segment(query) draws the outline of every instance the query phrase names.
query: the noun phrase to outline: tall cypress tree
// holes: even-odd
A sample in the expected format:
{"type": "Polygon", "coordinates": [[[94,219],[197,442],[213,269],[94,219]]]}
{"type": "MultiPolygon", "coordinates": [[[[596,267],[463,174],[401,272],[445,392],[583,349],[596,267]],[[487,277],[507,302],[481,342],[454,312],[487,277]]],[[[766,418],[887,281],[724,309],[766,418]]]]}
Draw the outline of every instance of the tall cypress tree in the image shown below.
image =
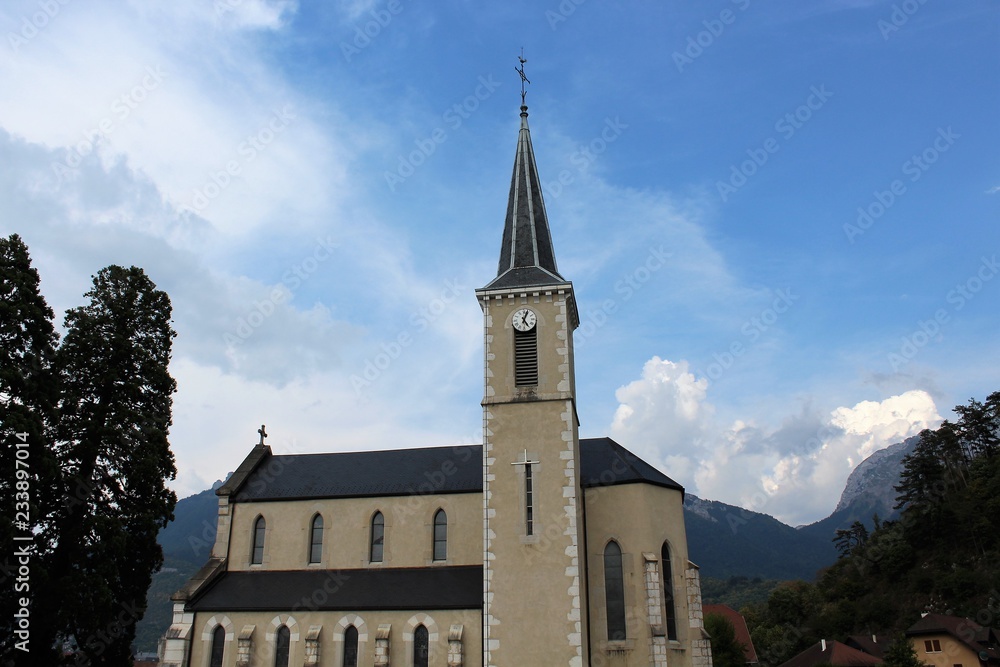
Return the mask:
{"type": "Polygon", "coordinates": [[[78,653],[73,662],[94,665],[128,665],[136,621],[144,615],[151,576],[162,564],[162,551],[156,540],[157,533],[173,516],[176,495],[164,485],[177,474],[168,441],[174,383],[168,371],[174,332],[170,324],[171,308],[168,296],[157,288],[141,269],[110,266],[96,274],[87,305],[68,311],[65,319],[66,335],[54,358],[60,387],[57,451],[65,484],[64,502],[57,526],[58,540],[51,557],[52,584],[42,602],[51,621],[37,637],[44,644],[72,647],[78,653]]]}
{"type": "Polygon", "coordinates": [[[51,428],[56,394],[51,371],[51,364],[57,338],[53,325],[53,312],[41,294],[39,275],[32,266],[27,247],[19,236],[15,234],[7,238],[0,238],[0,504],[0,543],[28,552],[26,570],[21,570],[22,556],[15,557],[14,548],[6,549],[0,557],[0,656],[5,665],[16,657],[26,657],[16,646],[32,649],[36,646],[15,631],[23,630],[22,622],[27,623],[29,633],[34,604],[29,605],[26,621],[14,617],[25,617],[20,600],[34,600],[37,586],[46,578],[40,560],[50,545],[47,541],[55,501],[58,471],[51,445],[51,428]]]}

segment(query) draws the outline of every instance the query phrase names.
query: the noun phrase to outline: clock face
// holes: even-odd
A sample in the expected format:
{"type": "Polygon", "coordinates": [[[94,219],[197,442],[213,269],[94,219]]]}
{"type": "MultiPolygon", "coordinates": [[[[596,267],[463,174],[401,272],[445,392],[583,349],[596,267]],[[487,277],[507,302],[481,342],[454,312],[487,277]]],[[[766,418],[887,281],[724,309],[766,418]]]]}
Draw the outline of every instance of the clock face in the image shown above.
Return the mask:
{"type": "Polygon", "coordinates": [[[524,308],[515,312],[512,319],[512,323],[515,329],[524,332],[529,331],[535,327],[537,320],[535,313],[531,309],[524,308]]]}

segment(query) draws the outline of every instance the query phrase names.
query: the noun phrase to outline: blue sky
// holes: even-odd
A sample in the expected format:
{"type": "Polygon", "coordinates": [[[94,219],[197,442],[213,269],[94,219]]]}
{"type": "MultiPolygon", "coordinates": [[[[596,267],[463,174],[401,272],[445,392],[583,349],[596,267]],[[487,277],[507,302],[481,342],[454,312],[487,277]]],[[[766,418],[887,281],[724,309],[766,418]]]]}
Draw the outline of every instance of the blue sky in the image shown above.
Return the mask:
{"type": "Polygon", "coordinates": [[[939,423],[954,405],[998,389],[1000,148],[1000,8],[986,0],[819,0],[809,3],[720,0],[702,3],[536,2],[483,3],[192,1],[93,3],[28,0],[0,7],[0,234],[20,233],[28,243],[47,298],[58,313],[81,302],[91,275],[109,263],[141,265],[172,299],[177,337],[172,371],[178,382],[172,434],[181,497],[201,490],[236,467],[266,422],[276,452],[338,451],[477,442],[481,437],[482,319],[472,291],[494,277],[518,124],[517,56],[524,47],[532,135],[561,272],[576,286],[583,324],[578,332],[577,377],[583,436],[611,435],[703,497],[741,504],[799,525],[830,513],[852,467],[873,451],[939,423]]]}

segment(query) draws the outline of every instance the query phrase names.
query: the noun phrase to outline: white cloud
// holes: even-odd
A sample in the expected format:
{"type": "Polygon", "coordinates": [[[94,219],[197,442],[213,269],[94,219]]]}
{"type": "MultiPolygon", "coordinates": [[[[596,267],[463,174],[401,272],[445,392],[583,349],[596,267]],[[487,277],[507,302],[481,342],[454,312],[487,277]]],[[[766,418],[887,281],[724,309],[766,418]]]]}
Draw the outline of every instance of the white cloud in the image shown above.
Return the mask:
{"type": "Polygon", "coordinates": [[[778,426],[737,421],[727,425],[719,420],[709,398],[709,384],[706,378],[697,378],[689,369],[686,361],[673,362],[654,357],[645,364],[641,377],[615,392],[619,404],[611,428],[612,436],[671,475],[697,495],[766,512],[792,525],[811,522],[827,516],[834,508],[851,470],[874,452],[941,423],[941,418],[929,393],[915,389],[880,401],[863,401],[851,407],[839,407],[826,413],[807,404],[795,414],[785,416],[778,426]]]}

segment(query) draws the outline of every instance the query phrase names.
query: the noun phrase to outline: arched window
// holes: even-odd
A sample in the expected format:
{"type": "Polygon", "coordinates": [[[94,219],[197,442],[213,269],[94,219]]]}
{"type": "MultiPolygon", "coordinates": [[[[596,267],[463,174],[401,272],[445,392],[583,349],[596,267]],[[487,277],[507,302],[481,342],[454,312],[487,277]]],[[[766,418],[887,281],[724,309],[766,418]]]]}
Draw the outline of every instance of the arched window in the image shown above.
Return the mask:
{"type": "Polygon", "coordinates": [[[288,667],[289,660],[290,640],[290,632],[287,626],[283,625],[278,628],[276,637],[275,654],[275,667],[288,667]]]}
{"type": "Polygon", "coordinates": [[[259,516],[255,521],[252,547],[251,564],[262,564],[263,560],[264,547],[266,528],[266,523],[263,516],[259,516]]]}
{"type": "Polygon", "coordinates": [[[371,521],[370,562],[382,562],[383,558],[384,544],[384,518],[381,512],[376,512],[371,521]]]}
{"type": "Polygon", "coordinates": [[[222,667],[223,663],[225,646],[225,629],[222,625],[218,625],[213,632],[212,639],[211,652],[210,667],[222,667]]]}
{"type": "Polygon", "coordinates": [[[613,641],[626,639],[626,620],[622,557],[621,549],[616,542],[610,541],[604,551],[604,568],[606,603],[608,640],[613,641]]]}
{"type": "Polygon", "coordinates": [[[433,560],[438,561],[443,561],[447,559],[447,515],[443,509],[439,509],[435,514],[434,518],[433,537],[433,560]]]}
{"type": "Polygon", "coordinates": [[[312,520],[309,556],[309,563],[320,563],[322,558],[323,530],[323,519],[321,515],[317,513],[312,520]]]}
{"type": "Polygon", "coordinates": [[[345,630],[344,639],[344,644],[343,667],[357,667],[358,663],[358,646],[359,634],[357,628],[352,625],[345,630]]]}
{"type": "Polygon", "coordinates": [[[672,569],[669,545],[665,541],[661,550],[661,574],[663,590],[664,608],[664,616],[668,640],[677,641],[676,618],[673,589],[672,569]]]}
{"type": "Polygon", "coordinates": [[[429,653],[429,636],[427,628],[423,625],[418,625],[414,632],[413,639],[413,667],[428,667],[429,653]]]}

